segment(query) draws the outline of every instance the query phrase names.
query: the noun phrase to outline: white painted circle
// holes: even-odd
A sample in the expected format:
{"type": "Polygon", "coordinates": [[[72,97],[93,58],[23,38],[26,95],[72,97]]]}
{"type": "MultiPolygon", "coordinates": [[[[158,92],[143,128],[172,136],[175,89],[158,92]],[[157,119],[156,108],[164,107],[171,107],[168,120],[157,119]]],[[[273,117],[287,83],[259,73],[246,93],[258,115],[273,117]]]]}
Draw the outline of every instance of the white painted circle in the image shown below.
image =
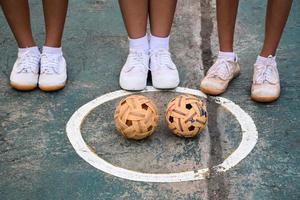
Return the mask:
{"type": "MultiPolygon", "coordinates": [[[[235,166],[249,154],[256,145],[258,137],[258,133],[255,125],[251,117],[241,108],[230,100],[220,97],[216,97],[215,101],[233,114],[240,124],[242,131],[242,140],[237,149],[220,164],[215,166],[211,169],[207,168],[197,170],[174,173],[155,174],[151,173],[143,173],[122,168],[115,166],[101,158],[88,147],[81,135],[81,125],[87,115],[95,108],[104,103],[134,93],[126,91],[121,90],[110,93],[108,93],[89,102],[78,109],[72,116],[68,122],[66,127],[67,135],[71,143],[78,155],[91,165],[100,170],[109,174],[122,178],[135,181],[150,182],[178,182],[199,180],[208,178],[211,172],[224,172],[235,166]]],[[[187,88],[178,87],[172,92],[185,93],[206,98],[208,97],[200,91],[187,88]]],[[[148,86],[143,92],[154,92],[159,91],[152,87],[148,86]]]]}

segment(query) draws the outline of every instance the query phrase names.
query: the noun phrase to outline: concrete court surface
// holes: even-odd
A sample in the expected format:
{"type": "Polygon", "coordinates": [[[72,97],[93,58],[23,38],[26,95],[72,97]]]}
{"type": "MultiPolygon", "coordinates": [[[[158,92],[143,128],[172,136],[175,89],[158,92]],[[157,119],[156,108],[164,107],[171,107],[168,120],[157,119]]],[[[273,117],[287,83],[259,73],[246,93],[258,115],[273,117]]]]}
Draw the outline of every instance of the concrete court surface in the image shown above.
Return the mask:
{"type": "MultiPolygon", "coordinates": [[[[300,68],[299,62],[300,46],[300,1],[294,1],[292,11],[278,51],[278,60],[282,86],[282,97],[272,104],[261,104],[252,102],[249,97],[249,91],[252,75],[252,65],[260,48],[263,37],[263,26],[266,2],[257,0],[249,1],[241,1],[236,32],[236,51],[239,55],[242,71],[240,77],[234,81],[224,96],[239,105],[254,119],[259,135],[258,142],[254,149],[242,162],[226,173],[214,176],[206,180],[178,183],[147,183],[124,180],[102,172],[94,168],[78,156],[67,138],[65,129],[67,121],[80,106],[106,93],[118,90],[118,74],[128,52],[126,34],[116,0],[71,0],[69,9],[63,42],[65,56],[68,62],[69,80],[67,87],[62,91],[51,93],[45,93],[38,90],[31,92],[18,92],[9,87],[9,74],[16,57],[16,43],[1,12],[0,19],[0,125],[0,200],[27,199],[192,199],[291,200],[300,199],[300,138],[299,134],[300,124],[299,88],[300,68]]],[[[212,166],[220,163],[235,150],[241,139],[241,130],[234,116],[208,99],[210,119],[208,127],[201,135],[192,140],[180,139],[167,132],[162,119],[155,134],[148,139],[140,142],[127,141],[115,132],[112,120],[113,109],[118,100],[113,101],[97,108],[88,116],[82,126],[82,133],[86,143],[92,147],[98,155],[117,166],[138,171],[158,173],[178,172],[212,166]]],[[[178,1],[178,8],[172,34],[171,49],[174,61],[179,67],[182,81],[180,86],[197,89],[202,76],[212,63],[218,51],[214,1],[204,0],[178,1]]],[[[41,1],[31,0],[31,4],[33,32],[38,44],[42,45],[44,33],[41,1]]],[[[145,93],[157,103],[162,118],[165,105],[171,97],[178,94],[171,92],[145,93]]]]}

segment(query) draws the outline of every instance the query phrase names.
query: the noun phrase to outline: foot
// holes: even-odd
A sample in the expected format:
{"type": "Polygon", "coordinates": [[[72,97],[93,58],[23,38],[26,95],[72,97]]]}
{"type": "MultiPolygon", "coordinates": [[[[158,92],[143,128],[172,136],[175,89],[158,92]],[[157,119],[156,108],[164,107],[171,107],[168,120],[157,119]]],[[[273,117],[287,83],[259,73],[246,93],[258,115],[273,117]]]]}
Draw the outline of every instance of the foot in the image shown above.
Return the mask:
{"type": "Polygon", "coordinates": [[[201,81],[200,88],[201,91],[207,94],[214,95],[219,95],[225,92],[231,80],[238,76],[240,72],[240,68],[236,58],[235,60],[229,60],[219,57],[215,63],[209,70],[203,80],[201,81]]]}
{"type": "Polygon", "coordinates": [[[125,90],[134,91],[140,91],[145,89],[146,88],[148,72],[149,70],[149,57],[147,53],[143,50],[135,49],[130,49],[130,53],[129,54],[126,62],[121,71],[119,81],[120,87],[125,90]]]}
{"type": "Polygon", "coordinates": [[[67,80],[67,75],[66,62],[64,58],[62,53],[58,54],[49,54],[43,53],[41,57],[41,65],[39,83],[39,88],[44,91],[55,91],[64,88],[67,80]]]}
{"type": "Polygon", "coordinates": [[[152,77],[152,81],[153,87],[157,88],[158,89],[172,89],[176,88],[179,84],[180,80],[178,71],[175,64],[172,61],[170,52],[166,49],[155,49],[157,50],[152,50],[150,56],[150,68],[152,77]]]}
{"type": "Polygon", "coordinates": [[[251,97],[254,101],[261,102],[270,102],[274,101],[279,98],[280,94],[280,83],[279,74],[277,68],[276,60],[271,58],[273,57],[269,57],[269,62],[265,63],[257,63],[254,65],[254,69],[253,80],[251,91],[251,97]]]}
{"type": "Polygon", "coordinates": [[[37,49],[33,51],[28,49],[26,52],[19,53],[16,61],[13,67],[10,77],[10,85],[14,88],[18,90],[26,91],[35,89],[37,86],[39,74],[40,53],[39,53],[38,49],[37,49]]]}

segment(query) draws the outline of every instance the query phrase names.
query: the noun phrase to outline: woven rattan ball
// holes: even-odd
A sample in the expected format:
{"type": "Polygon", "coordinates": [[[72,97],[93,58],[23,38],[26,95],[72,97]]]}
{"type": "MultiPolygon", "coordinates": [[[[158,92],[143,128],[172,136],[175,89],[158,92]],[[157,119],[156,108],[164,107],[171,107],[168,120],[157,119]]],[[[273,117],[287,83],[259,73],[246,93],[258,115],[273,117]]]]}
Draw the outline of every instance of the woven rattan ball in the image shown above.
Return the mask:
{"type": "Polygon", "coordinates": [[[208,117],[206,106],[204,102],[194,96],[190,95],[181,95],[176,97],[170,101],[167,107],[166,114],[166,121],[169,128],[173,133],[179,136],[188,138],[193,137],[200,133],[207,125],[208,117]]]}
{"type": "Polygon", "coordinates": [[[139,95],[132,95],[120,101],[120,102],[116,109],[114,117],[117,130],[126,138],[131,139],[140,140],[149,136],[153,133],[158,123],[158,117],[157,110],[153,102],[149,99],[143,96],[139,95]]]}

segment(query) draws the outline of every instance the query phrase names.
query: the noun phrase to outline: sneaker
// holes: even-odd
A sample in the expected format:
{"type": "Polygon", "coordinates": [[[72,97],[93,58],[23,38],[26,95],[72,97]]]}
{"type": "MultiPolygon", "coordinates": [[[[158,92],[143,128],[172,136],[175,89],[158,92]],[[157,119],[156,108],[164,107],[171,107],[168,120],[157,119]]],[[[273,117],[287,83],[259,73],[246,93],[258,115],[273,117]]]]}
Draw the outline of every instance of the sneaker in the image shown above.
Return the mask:
{"type": "Polygon", "coordinates": [[[270,58],[266,64],[258,63],[257,62],[254,66],[253,81],[251,91],[251,97],[254,101],[261,102],[270,102],[274,101],[279,98],[280,94],[280,84],[279,73],[278,73],[276,61],[269,56],[269,58],[270,58]]]}
{"type": "Polygon", "coordinates": [[[65,85],[67,80],[67,75],[66,62],[63,56],[63,54],[47,54],[43,53],[41,56],[41,65],[39,83],[39,88],[44,91],[54,91],[62,89],[65,85]]]}
{"type": "Polygon", "coordinates": [[[180,80],[178,71],[175,64],[172,61],[170,52],[166,49],[155,49],[157,50],[152,50],[150,54],[150,68],[152,77],[152,81],[153,87],[157,88],[158,89],[172,89],[176,88],[179,84],[180,80]]]}
{"type": "Polygon", "coordinates": [[[18,90],[27,91],[35,89],[37,86],[39,74],[40,53],[37,50],[37,53],[29,50],[27,52],[21,53],[18,54],[18,57],[13,67],[10,77],[10,85],[14,88],[18,90]]]}
{"type": "Polygon", "coordinates": [[[121,88],[125,90],[134,91],[140,91],[145,89],[146,88],[148,72],[149,70],[149,56],[144,50],[136,49],[130,49],[130,52],[127,58],[127,60],[120,73],[119,83],[121,88]]]}
{"type": "Polygon", "coordinates": [[[230,60],[228,60],[219,57],[212,67],[209,69],[206,75],[202,81],[201,80],[200,89],[201,91],[207,94],[213,95],[217,95],[221,94],[225,92],[229,84],[229,82],[239,75],[240,71],[240,69],[237,57],[234,61],[230,60]]]}

